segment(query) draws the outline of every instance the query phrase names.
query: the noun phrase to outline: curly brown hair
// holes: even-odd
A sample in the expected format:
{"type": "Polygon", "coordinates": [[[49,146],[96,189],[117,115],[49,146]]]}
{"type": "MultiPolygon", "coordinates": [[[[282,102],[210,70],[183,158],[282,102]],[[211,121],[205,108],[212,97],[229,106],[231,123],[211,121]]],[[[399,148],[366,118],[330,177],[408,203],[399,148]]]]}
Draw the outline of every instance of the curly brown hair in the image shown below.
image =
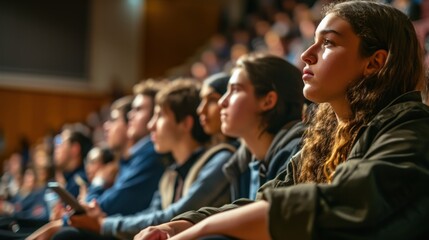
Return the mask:
{"type": "Polygon", "coordinates": [[[326,6],[324,10],[325,14],[333,14],[348,22],[356,35],[360,38],[360,54],[364,57],[369,57],[378,50],[383,49],[388,53],[384,66],[374,74],[357,80],[350,84],[347,90],[347,99],[351,107],[352,115],[347,122],[338,124],[335,113],[327,102],[319,104],[311,117],[309,127],[306,132],[302,153],[302,159],[298,180],[300,182],[331,182],[337,166],[346,160],[353,146],[358,132],[361,127],[369,123],[374,116],[394,99],[407,92],[415,90],[423,80],[423,62],[422,51],[418,42],[413,25],[406,15],[391,6],[380,3],[367,1],[350,1],[326,6]]]}

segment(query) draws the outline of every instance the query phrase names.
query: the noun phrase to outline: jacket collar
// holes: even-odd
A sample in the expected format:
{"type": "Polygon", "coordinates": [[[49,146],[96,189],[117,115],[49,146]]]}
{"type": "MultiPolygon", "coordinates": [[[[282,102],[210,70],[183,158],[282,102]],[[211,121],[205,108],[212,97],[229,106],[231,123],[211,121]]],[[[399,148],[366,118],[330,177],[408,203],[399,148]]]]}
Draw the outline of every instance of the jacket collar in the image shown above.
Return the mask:
{"type": "Polygon", "coordinates": [[[361,139],[368,131],[373,132],[378,132],[378,129],[385,125],[386,122],[394,118],[397,114],[406,110],[410,108],[413,104],[422,102],[422,98],[419,91],[412,91],[403,94],[399,96],[392,101],[385,107],[377,113],[373,119],[367,124],[361,127],[356,137],[351,151],[349,154],[348,159],[355,158],[362,156],[364,147],[362,146],[366,144],[371,144],[366,141],[361,139]],[[410,104],[404,104],[408,102],[410,104]]]}

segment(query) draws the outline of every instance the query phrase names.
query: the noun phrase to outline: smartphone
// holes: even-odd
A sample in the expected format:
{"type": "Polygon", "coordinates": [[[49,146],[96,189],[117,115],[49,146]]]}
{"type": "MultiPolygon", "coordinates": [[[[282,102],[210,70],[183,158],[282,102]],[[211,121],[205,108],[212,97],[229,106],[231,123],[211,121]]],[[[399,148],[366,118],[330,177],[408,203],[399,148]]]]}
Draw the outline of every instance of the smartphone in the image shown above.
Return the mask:
{"type": "Polygon", "coordinates": [[[53,191],[57,193],[63,202],[68,205],[72,208],[73,212],[72,214],[81,214],[85,213],[85,210],[75,197],[72,195],[57,182],[49,182],[48,184],[48,188],[52,189],[53,191]]]}

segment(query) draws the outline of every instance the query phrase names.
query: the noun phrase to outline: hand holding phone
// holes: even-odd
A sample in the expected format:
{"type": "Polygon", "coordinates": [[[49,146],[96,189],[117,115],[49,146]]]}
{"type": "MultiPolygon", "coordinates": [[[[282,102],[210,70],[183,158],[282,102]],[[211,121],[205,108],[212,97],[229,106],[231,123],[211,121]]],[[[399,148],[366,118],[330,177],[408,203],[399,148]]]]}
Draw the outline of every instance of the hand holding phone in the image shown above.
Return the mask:
{"type": "Polygon", "coordinates": [[[57,193],[58,195],[64,203],[68,205],[72,208],[73,212],[72,214],[80,214],[85,213],[85,209],[84,208],[73,195],[72,195],[58,183],[56,182],[49,182],[48,184],[48,188],[51,189],[57,193]]]}

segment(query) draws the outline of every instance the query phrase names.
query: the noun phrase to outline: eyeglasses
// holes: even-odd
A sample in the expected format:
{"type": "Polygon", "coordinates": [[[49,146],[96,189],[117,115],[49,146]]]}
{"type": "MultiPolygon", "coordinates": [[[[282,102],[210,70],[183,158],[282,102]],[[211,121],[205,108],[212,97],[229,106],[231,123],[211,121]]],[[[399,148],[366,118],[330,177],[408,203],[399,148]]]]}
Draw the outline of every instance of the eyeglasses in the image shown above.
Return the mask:
{"type": "Polygon", "coordinates": [[[70,138],[68,137],[64,138],[60,135],[62,134],[57,134],[54,138],[53,143],[54,141],[54,145],[60,145],[65,142],[70,138]]]}
{"type": "Polygon", "coordinates": [[[54,144],[54,145],[58,145],[62,144],[63,140],[60,134],[56,135],[54,138],[54,142],[53,140],[54,144]]]}

